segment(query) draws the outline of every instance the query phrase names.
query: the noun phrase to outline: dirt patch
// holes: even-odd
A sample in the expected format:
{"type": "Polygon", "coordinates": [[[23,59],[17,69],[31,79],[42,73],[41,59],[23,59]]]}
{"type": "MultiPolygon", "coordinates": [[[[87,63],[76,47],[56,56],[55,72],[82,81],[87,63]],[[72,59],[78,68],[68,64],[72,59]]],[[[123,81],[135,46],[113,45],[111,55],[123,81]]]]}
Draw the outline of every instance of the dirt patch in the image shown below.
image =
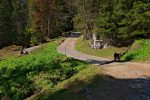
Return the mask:
{"type": "Polygon", "coordinates": [[[120,79],[125,78],[139,78],[150,77],[150,65],[148,64],[134,64],[128,63],[124,63],[122,64],[107,65],[105,65],[103,66],[104,74],[105,74],[118,78],[122,78],[120,79]]]}
{"type": "Polygon", "coordinates": [[[10,46],[5,47],[1,49],[0,50],[0,59],[2,59],[0,60],[5,59],[9,57],[17,56],[19,54],[19,50],[22,48],[20,46],[12,45],[10,46]]]}

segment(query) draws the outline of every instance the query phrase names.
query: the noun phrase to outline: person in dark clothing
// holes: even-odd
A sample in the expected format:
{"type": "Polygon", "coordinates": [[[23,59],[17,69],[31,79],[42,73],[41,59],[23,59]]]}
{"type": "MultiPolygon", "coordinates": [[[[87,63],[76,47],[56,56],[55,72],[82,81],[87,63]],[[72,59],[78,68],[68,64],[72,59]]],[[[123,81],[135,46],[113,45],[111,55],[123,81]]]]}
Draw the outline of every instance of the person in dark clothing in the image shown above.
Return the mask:
{"type": "Polygon", "coordinates": [[[114,61],[120,61],[121,54],[119,53],[114,53],[114,61]]]}

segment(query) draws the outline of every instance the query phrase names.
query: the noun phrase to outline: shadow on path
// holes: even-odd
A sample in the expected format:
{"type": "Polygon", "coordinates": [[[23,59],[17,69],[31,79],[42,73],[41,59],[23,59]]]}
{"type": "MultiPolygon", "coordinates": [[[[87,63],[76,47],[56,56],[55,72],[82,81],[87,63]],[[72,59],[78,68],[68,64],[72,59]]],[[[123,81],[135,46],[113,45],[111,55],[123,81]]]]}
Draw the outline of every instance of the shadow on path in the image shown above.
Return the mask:
{"type": "MultiPolygon", "coordinates": [[[[150,100],[150,78],[144,78],[126,79],[118,79],[111,76],[105,75],[101,75],[97,74],[89,81],[91,82],[82,81],[84,80],[77,79],[66,84],[62,89],[57,91],[50,94],[49,95],[46,99],[57,100],[150,100]]],[[[44,93],[39,97],[43,98],[44,93]]]]}
{"type": "Polygon", "coordinates": [[[127,61],[113,61],[115,60],[110,61],[102,60],[103,61],[88,59],[90,60],[86,60],[86,62],[88,62],[90,64],[101,65],[105,65],[113,63],[120,63],[129,62],[127,61]]]}

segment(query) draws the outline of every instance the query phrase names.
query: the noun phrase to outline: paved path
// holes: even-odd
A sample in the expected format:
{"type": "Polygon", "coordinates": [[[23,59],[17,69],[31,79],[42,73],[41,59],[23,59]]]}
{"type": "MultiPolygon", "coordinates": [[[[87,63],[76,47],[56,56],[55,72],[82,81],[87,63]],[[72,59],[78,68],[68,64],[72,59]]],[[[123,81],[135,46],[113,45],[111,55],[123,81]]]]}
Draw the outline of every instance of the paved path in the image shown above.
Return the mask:
{"type": "Polygon", "coordinates": [[[105,73],[118,78],[133,78],[146,77],[150,77],[150,64],[143,63],[129,62],[124,62],[116,63],[118,62],[113,62],[112,59],[108,59],[94,56],[88,55],[80,52],[75,49],[75,47],[78,37],[70,37],[66,39],[58,48],[58,52],[73,58],[88,62],[89,63],[97,65],[101,65],[101,66],[105,71],[105,73]]]}
{"type": "Polygon", "coordinates": [[[84,54],[80,52],[75,49],[76,42],[78,38],[76,37],[69,37],[71,38],[67,38],[64,42],[64,43],[61,44],[58,48],[58,52],[61,53],[70,57],[74,57],[73,58],[88,62],[94,64],[99,65],[100,64],[104,64],[109,61],[112,61],[109,59],[107,59],[99,57],[89,55],[85,54],[84,54]]]}
{"type": "Polygon", "coordinates": [[[103,70],[103,74],[110,76],[111,76],[114,78],[118,80],[124,80],[122,81],[114,81],[114,80],[111,82],[106,82],[106,84],[108,83],[108,85],[97,88],[98,90],[95,91],[99,91],[95,93],[97,94],[92,94],[92,95],[94,99],[92,100],[99,100],[99,98],[103,98],[103,100],[150,100],[150,64],[143,63],[125,62],[118,63],[114,62],[111,62],[111,59],[107,59],[99,57],[92,56],[90,55],[84,54],[76,50],[75,47],[78,37],[68,37],[58,48],[58,52],[73,58],[88,62],[92,64],[100,65],[100,66],[103,70]],[[110,93],[108,94],[108,91],[110,93]],[[106,91],[103,91],[104,90],[106,91]]]}

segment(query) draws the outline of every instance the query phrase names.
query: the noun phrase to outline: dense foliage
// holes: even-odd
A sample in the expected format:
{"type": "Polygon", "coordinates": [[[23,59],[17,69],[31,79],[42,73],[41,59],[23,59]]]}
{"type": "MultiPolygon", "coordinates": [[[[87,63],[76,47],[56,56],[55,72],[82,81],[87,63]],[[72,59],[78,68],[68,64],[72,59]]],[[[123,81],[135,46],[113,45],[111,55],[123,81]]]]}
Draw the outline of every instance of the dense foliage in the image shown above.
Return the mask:
{"type": "Polygon", "coordinates": [[[25,46],[36,45],[44,41],[48,38],[53,38],[61,35],[61,32],[73,30],[73,29],[82,31],[84,33],[84,37],[87,39],[91,38],[92,34],[96,33],[103,39],[109,40],[110,44],[117,45],[115,46],[126,45],[132,43],[135,38],[149,38],[150,28],[149,30],[150,22],[150,0],[43,0],[1,0],[0,3],[0,47],[4,44],[12,43],[14,41],[18,44],[25,46]]]}
{"type": "Polygon", "coordinates": [[[39,92],[43,89],[52,87],[56,85],[60,82],[71,77],[72,75],[76,73],[80,70],[84,68],[86,65],[86,64],[80,61],[72,59],[73,58],[68,58],[64,56],[57,53],[56,48],[58,44],[55,40],[54,42],[53,42],[46,44],[40,49],[26,56],[16,58],[12,58],[2,61],[0,61],[0,99],[6,99],[19,100],[24,99],[30,96],[39,92]]]}
{"type": "Polygon", "coordinates": [[[1,47],[8,44],[14,43],[18,45],[22,45],[23,47],[27,47],[31,45],[36,45],[40,43],[44,42],[48,39],[46,38],[54,38],[62,34],[60,33],[62,32],[72,30],[72,25],[73,25],[71,21],[73,15],[72,11],[67,7],[70,7],[71,8],[67,0],[20,0],[1,0],[0,3],[0,47],[1,47]]]}
{"type": "Polygon", "coordinates": [[[150,28],[149,30],[150,22],[150,0],[81,0],[76,0],[77,4],[77,14],[75,18],[76,20],[74,21],[76,26],[74,27],[83,30],[85,30],[84,33],[86,37],[91,37],[91,34],[96,33],[102,39],[108,43],[112,45],[119,46],[125,46],[131,44],[135,39],[140,38],[149,38],[150,36],[150,28]]]}
{"type": "Polygon", "coordinates": [[[149,27],[150,23],[150,1],[148,0],[110,0],[110,3],[103,4],[103,6],[101,9],[101,14],[97,18],[95,22],[96,24],[97,30],[96,30],[99,34],[103,34],[103,35],[111,40],[112,44],[123,45],[127,45],[131,43],[132,43],[133,40],[137,38],[149,38],[150,30],[148,27],[149,27]]]}

